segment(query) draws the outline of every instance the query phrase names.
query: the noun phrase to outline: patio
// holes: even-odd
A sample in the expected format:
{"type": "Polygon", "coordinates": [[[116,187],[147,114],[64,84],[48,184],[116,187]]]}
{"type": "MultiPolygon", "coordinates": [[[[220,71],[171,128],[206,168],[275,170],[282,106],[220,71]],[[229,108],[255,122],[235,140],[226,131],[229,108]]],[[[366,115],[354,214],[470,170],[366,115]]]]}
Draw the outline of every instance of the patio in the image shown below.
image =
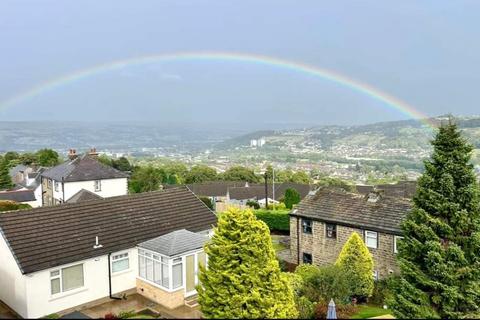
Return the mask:
{"type": "Polygon", "coordinates": [[[159,318],[190,319],[194,318],[198,319],[201,318],[201,313],[198,306],[195,307],[181,306],[174,309],[169,309],[146,298],[136,293],[135,294],[129,295],[126,300],[114,300],[95,306],[79,310],[84,314],[91,318],[104,318],[106,314],[110,313],[117,314],[121,312],[129,311],[140,312],[149,309],[159,314],[159,318]]]}

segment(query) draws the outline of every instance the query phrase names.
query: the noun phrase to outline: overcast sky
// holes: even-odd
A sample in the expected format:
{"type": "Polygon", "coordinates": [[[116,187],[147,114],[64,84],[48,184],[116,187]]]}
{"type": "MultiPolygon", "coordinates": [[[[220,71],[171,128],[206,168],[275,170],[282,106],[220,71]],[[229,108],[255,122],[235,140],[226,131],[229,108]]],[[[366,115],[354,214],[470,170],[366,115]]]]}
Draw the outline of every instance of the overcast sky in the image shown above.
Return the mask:
{"type": "MultiPolygon", "coordinates": [[[[333,1],[227,0],[81,1],[1,0],[0,5],[0,101],[4,101],[50,79],[98,64],[137,56],[185,51],[227,51],[266,55],[308,64],[332,70],[377,88],[410,104],[429,116],[450,113],[466,115],[479,114],[480,52],[480,1],[425,0],[379,1],[333,1]]],[[[8,108],[0,109],[0,120],[129,120],[165,122],[258,123],[356,124],[408,118],[407,116],[370,97],[337,84],[299,73],[263,65],[220,61],[179,61],[132,67],[100,74],[60,87],[8,108]]]]}

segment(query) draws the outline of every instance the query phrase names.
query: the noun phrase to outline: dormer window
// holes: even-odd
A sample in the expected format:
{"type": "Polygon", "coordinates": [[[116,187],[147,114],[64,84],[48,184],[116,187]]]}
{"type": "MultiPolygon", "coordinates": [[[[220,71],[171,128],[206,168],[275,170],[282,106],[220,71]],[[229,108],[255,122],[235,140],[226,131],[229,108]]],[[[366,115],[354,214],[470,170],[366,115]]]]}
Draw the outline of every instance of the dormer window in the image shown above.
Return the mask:
{"type": "Polygon", "coordinates": [[[101,191],[101,180],[95,180],[94,183],[94,190],[97,192],[101,191]]]}

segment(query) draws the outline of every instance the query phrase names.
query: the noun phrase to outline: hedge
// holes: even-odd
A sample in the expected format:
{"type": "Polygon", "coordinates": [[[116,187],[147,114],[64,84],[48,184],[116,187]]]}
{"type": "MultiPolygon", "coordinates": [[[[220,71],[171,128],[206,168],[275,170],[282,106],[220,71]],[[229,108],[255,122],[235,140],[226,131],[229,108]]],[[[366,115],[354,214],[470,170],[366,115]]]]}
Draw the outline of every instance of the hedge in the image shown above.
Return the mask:
{"type": "Polygon", "coordinates": [[[270,230],[289,232],[290,228],[289,210],[265,210],[260,209],[254,211],[257,218],[265,222],[268,226],[270,230]]]}

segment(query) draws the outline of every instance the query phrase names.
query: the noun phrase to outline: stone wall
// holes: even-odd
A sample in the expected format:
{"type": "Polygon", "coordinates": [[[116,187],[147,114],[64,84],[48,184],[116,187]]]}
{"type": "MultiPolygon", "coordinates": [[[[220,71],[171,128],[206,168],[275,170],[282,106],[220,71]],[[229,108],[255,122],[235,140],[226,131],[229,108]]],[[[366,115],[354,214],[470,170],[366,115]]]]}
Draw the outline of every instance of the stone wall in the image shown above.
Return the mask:
{"type": "MultiPolygon", "coordinates": [[[[299,218],[300,244],[300,261],[297,254],[298,248],[297,217],[290,217],[290,240],[291,258],[293,263],[302,263],[303,252],[312,254],[313,264],[320,265],[334,264],[343,246],[353,232],[358,232],[363,238],[364,234],[364,230],[345,226],[337,225],[337,234],[336,239],[326,237],[325,223],[318,221],[313,221],[312,234],[306,234],[302,232],[302,227],[301,218],[299,218]]],[[[378,232],[378,244],[377,249],[369,248],[374,260],[374,268],[378,273],[379,278],[384,278],[393,273],[398,273],[398,267],[394,251],[394,235],[378,232]]]]}
{"type": "Polygon", "coordinates": [[[136,282],[137,292],[142,295],[151,300],[168,308],[172,309],[176,308],[185,304],[184,299],[184,289],[182,288],[176,291],[172,292],[168,292],[164,290],[147,282],[137,278],[136,282]]]}

